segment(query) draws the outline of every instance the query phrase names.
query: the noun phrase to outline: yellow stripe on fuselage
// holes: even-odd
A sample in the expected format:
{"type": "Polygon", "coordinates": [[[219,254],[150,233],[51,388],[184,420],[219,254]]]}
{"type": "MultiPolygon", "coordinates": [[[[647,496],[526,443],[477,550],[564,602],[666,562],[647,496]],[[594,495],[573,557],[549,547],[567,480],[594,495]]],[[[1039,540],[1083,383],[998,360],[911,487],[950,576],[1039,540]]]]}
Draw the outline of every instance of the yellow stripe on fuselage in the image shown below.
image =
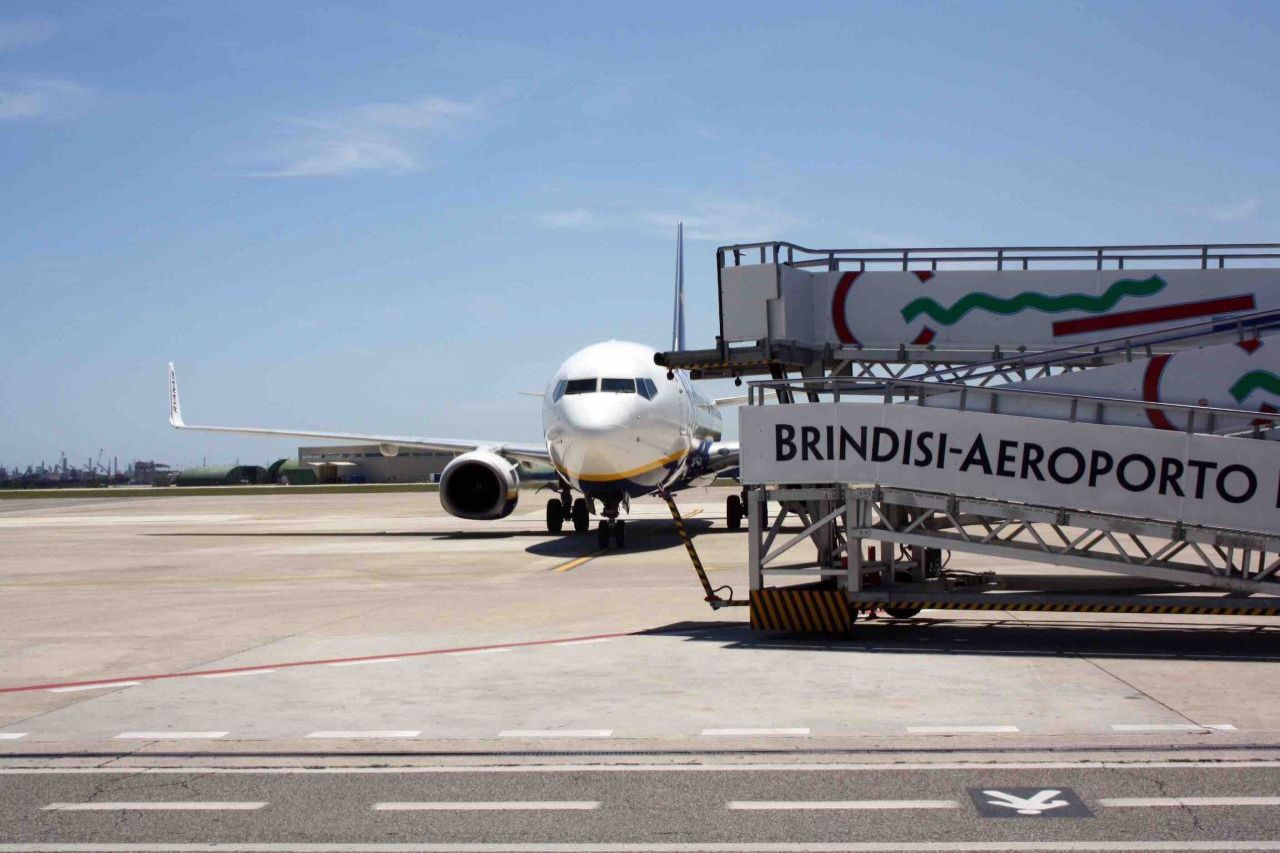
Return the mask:
{"type": "Polygon", "coordinates": [[[683,459],[688,454],[688,450],[681,450],[650,463],[631,469],[619,472],[595,473],[571,472],[556,463],[555,468],[567,478],[583,482],[611,482],[631,478],[652,471],[683,459]]]}

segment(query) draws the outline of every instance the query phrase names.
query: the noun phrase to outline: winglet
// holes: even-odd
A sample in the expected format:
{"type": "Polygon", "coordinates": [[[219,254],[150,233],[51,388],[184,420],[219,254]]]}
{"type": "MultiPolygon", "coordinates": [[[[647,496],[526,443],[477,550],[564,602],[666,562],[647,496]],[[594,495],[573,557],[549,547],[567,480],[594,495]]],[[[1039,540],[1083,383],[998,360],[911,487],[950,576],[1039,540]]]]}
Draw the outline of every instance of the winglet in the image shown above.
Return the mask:
{"type": "Polygon", "coordinates": [[[175,370],[174,365],[171,361],[168,365],[168,373],[170,408],[169,421],[171,425],[176,428],[181,428],[185,426],[182,416],[175,370]]]}

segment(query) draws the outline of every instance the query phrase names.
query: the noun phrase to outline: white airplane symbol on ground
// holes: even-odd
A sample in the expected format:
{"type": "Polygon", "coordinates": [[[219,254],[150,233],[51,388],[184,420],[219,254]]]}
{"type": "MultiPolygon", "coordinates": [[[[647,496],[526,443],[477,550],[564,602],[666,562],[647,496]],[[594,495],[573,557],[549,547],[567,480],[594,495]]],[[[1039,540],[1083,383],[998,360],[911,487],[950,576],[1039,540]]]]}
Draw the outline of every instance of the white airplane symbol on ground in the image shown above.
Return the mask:
{"type": "Polygon", "coordinates": [[[1060,794],[1060,790],[1049,789],[1040,791],[1030,798],[1021,798],[996,790],[983,790],[984,795],[995,799],[987,800],[989,804],[1016,810],[1019,814],[1032,815],[1037,815],[1052,809],[1070,805],[1070,801],[1053,799],[1060,794]]]}

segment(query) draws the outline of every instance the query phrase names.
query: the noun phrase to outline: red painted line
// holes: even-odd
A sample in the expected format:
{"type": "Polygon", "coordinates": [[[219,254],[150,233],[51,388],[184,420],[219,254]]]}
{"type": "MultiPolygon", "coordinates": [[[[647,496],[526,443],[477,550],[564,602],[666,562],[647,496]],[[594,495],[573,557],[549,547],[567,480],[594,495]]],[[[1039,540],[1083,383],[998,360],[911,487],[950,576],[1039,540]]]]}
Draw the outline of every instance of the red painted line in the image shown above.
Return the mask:
{"type": "Polygon", "coordinates": [[[269,669],[278,669],[386,659],[428,656],[480,651],[493,649],[527,647],[633,636],[652,631],[639,631],[602,634],[545,640],[495,644],[491,645],[424,650],[355,657],[324,659],[276,663],[261,663],[250,666],[159,674],[122,676],[84,681],[58,682],[0,688],[0,694],[114,683],[128,681],[144,682],[269,669]]]}
{"type": "Polygon", "coordinates": [[[1255,297],[1251,294],[1234,296],[1103,315],[1055,322],[1052,327],[1054,336],[1064,336],[1134,326],[1144,325],[1255,309],[1255,297]]]}

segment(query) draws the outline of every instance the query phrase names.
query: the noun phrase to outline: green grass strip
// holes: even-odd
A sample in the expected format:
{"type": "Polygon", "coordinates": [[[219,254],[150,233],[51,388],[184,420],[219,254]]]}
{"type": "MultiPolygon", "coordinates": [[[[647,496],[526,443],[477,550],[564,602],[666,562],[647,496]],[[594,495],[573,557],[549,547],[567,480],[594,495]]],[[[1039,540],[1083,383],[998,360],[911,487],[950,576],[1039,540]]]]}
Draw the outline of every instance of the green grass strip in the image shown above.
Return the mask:
{"type": "Polygon", "coordinates": [[[1128,296],[1151,296],[1166,287],[1166,282],[1156,274],[1144,280],[1124,279],[1114,282],[1103,294],[1096,296],[1076,293],[1053,296],[1027,291],[1007,299],[980,292],[966,294],[948,309],[929,297],[921,297],[911,301],[900,312],[907,323],[925,313],[941,325],[952,325],[972,310],[979,309],[1002,315],[1011,315],[1029,309],[1053,313],[1071,310],[1099,313],[1111,310],[1120,300],[1128,296]]]}

